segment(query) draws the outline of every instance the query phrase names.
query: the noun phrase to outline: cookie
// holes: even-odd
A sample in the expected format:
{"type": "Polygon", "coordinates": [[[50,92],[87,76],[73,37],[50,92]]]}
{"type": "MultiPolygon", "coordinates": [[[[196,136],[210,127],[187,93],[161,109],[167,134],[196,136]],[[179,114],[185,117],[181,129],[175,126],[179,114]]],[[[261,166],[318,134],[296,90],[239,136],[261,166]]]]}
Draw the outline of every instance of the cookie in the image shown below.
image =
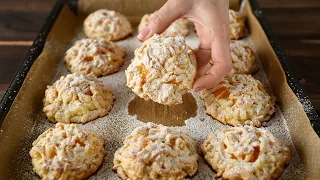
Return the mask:
{"type": "MultiPolygon", "coordinates": [[[[188,22],[186,19],[180,18],[171,24],[161,35],[162,36],[168,37],[179,36],[187,36],[189,32],[188,27],[188,22]]],[[[139,32],[147,26],[151,20],[151,19],[155,13],[150,13],[152,14],[147,14],[143,16],[138,27],[138,30],[139,32]]]]}
{"type": "Polygon", "coordinates": [[[207,140],[205,140],[201,147],[203,153],[205,158],[215,171],[217,172],[218,176],[222,176],[223,179],[238,179],[249,180],[256,179],[262,180],[266,179],[273,180],[280,176],[286,164],[288,164],[290,157],[290,150],[287,146],[282,144],[274,135],[262,128],[257,128],[249,126],[243,127],[233,127],[224,129],[216,135],[210,135],[207,140]]]}
{"type": "Polygon", "coordinates": [[[205,101],[206,112],[216,119],[224,124],[228,124],[234,126],[252,125],[253,126],[260,127],[263,122],[269,120],[271,116],[275,111],[275,100],[273,96],[268,94],[265,86],[258,80],[254,79],[251,75],[240,74],[236,74],[230,77],[225,78],[215,87],[209,90],[205,89],[200,93],[200,97],[205,101]]]}
{"type": "Polygon", "coordinates": [[[111,41],[114,41],[123,39],[129,36],[132,32],[132,28],[130,23],[125,16],[115,11],[105,9],[101,9],[92,13],[85,19],[83,27],[85,33],[87,37],[92,38],[105,38],[111,41]]]}
{"type": "Polygon", "coordinates": [[[33,142],[33,146],[29,153],[32,159],[33,170],[43,179],[50,180],[83,179],[94,173],[102,163],[105,154],[104,145],[104,140],[103,136],[95,132],[80,128],[79,128],[73,124],[69,124],[57,123],[55,127],[47,130],[43,133],[33,142]]]}
{"type": "Polygon", "coordinates": [[[230,35],[231,39],[237,40],[243,37],[244,37],[245,29],[245,24],[244,20],[245,20],[244,16],[239,13],[239,12],[229,9],[229,13],[230,31],[230,35]]]}
{"type": "Polygon", "coordinates": [[[146,100],[150,99],[161,104],[167,105],[182,104],[182,95],[192,88],[196,71],[196,59],[193,50],[186,44],[184,39],[182,36],[172,37],[162,37],[158,35],[155,35],[144,42],[141,47],[135,50],[135,57],[125,72],[127,80],[127,86],[133,90],[138,96],[146,100]]]}
{"type": "Polygon", "coordinates": [[[235,74],[251,74],[257,71],[258,69],[256,60],[256,56],[253,50],[250,46],[246,45],[243,44],[237,41],[231,41],[230,46],[231,55],[232,59],[232,69],[230,73],[229,72],[229,76],[235,74]]]}
{"type": "Polygon", "coordinates": [[[73,73],[77,73],[87,75],[92,73],[97,77],[110,74],[119,71],[120,68],[124,63],[125,52],[121,49],[114,43],[111,42],[104,38],[95,39],[91,39],[87,38],[87,39],[78,40],[66,53],[64,60],[66,63],[68,70],[73,73]]]}
{"type": "Polygon", "coordinates": [[[111,90],[107,89],[100,80],[95,77],[90,75],[88,76],[76,74],[68,74],[67,76],[63,76],[58,80],[51,86],[48,86],[46,92],[45,90],[44,106],[43,110],[50,121],[55,122],[72,123],[70,122],[80,123],[84,123],[106,115],[111,109],[113,104],[114,98],[111,90]]]}
{"type": "Polygon", "coordinates": [[[185,179],[186,176],[192,176],[196,173],[198,166],[197,162],[198,158],[196,143],[185,134],[183,133],[177,132],[170,128],[160,125],[155,125],[148,123],[147,125],[137,128],[128,136],[126,138],[122,147],[115,152],[113,169],[116,170],[119,177],[124,180],[129,179],[154,179],[152,180],[161,179],[185,179]]]}

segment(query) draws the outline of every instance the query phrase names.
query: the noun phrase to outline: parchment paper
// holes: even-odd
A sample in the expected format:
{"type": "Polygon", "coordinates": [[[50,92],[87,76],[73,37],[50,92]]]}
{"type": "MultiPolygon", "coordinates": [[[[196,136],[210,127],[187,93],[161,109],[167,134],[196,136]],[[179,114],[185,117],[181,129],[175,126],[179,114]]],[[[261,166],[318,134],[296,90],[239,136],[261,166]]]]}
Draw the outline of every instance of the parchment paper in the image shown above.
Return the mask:
{"type": "MultiPolygon", "coordinates": [[[[32,170],[31,159],[28,154],[32,142],[46,129],[55,125],[48,122],[42,111],[42,101],[46,87],[51,84],[62,75],[69,73],[64,66],[62,59],[65,52],[76,40],[84,37],[81,26],[84,16],[100,8],[114,9],[128,16],[132,23],[136,26],[143,14],[152,12],[160,7],[166,1],[136,0],[79,0],[79,17],[70,11],[68,7],[63,8],[50,33],[43,51],[30,70],[0,130],[0,179],[36,179],[37,175],[32,170]]],[[[86,124],[82,126],[102,132],[105,138],[105,146],[107,154],[102,166],[90,179],[117,179],[116,173],[111,171],[114,150],[121,147],[122,140],[136,127],[150,121],[172,126],[176,126],[177,129],[187,132],[200,144],[210,132],[215,133],[226,127],[205,114],[203,105],[197,93],[188,94],[184,98],[185,103],[181,107],[173,109],[139,99],[125,86],[124,71],[129,64],[133,56],[133,50],[141,44],[135,37],[135,35],[125,40],[117,42],[119,46],[125,49],[128,55],[125,60],[125,64],[118,73],[102,78],[103,82],[112,89],[117,99],[113,108],[109,115],[86,124]]],[[[277,100],[278,107],[275,116],[264,126],[280,139],[289,145],[292,153],[290,164],[284,171],[280,179],[320,179],[320,158],[319,154],[320,140],[313,130],[301,104],[286,82],[286,78],[279,62],[263,30],[252,13],[249,4],[244,4],[243,11],[247,18],[247,25],[249,36],[243,42],[253,44],[261,62],[259,72],[254,77],[269,85],[277,100]]],[[[206,179],[215,177],[215,173],[201,156],[199,163],[199,170],[193,179],[206,179]]],[[[193,32],[187,37],[187,41],[191,46],[196,47],[196,37],[193,32]]],[[[237,9],[240,5],[231,0],[231,7],[237,9]]]]}

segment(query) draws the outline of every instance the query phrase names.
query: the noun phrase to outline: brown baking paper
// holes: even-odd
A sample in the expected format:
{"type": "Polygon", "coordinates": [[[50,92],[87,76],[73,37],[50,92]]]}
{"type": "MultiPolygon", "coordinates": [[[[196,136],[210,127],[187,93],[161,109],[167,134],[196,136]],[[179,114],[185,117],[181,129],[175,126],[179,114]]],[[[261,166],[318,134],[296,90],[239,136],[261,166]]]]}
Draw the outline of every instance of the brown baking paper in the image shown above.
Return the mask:
{"type": "MultiPolygon", "coordinates": [[[[65,5],[50,32],[43,51],[30,70],[13,104],[2,125],[0,133],[0,179],[34,179],[38,177],[32,170],[31,159],[28,154],[34,140],[46,129],[55,125],[47,121],[42,111],[43,106],[42,102],[46,86],[51,84],[61,76],[68,73],[62,61],[65,51],[78,39],[83,38],[82,26],[83,18],[88,14],[100,8],[114,9],[128,16],[133,25],[137,25],[143,14],[155,11],[166,1],[162,0],[157,1],[145,0],[79,0],[79,16],[77,16],[65,5]]],[[[247,18],[247,28],[249,33],[250,41],[254,46],[262,66],[259,74],[254,76],[263,82],[267,80],[273,93],[276,97],[280,108],[275,115],[266,126],[280,127],[272,131],[278,138],[292,144],[291,148],[294,161],[290,161],[290,165],[285,169],[280,179],[302,179],[306,178],[315,179],[320,179],[320,158],[319,154],[320,140],[312,128],[301,104],[286,82],[285,74],[263,30],[251,10],[250,6],[247,2],[243,7],[243,12],[247,18]],[[279,131],[289,132],[287,137],[285,133],[279,131]]],[[[124,101],[121,94],[117,94],[117,88],[126,88],[125,83],[115,86],[111,78],[117,78],[117,74],[101,78],[106,85],[111,87],[115,94],[117,100],[110,114],[82,126],[103,132],[105,140],[107,154],[101,168],[89,179],[98,179],[104,177],[103,179],[114,179],[117,175],[111,171],[114,150],[121,147],[121,142],[131,131],[136,126],[149,121],[171,126],[179,126],[182,130],[187,131],[193,136],[194,132],[187,126],[198,121],[199,126],[209,123],[216,123],[215,127],[224,128],[225,126],[216,122],[203,113],[204,108],[195,101],[199,98],[196,93],[189,93],[184,96],[184,104],[170,107],[157,104],[150,101],[145,101],[137,97],[128,89],[129,97],[133,97],[127,105],[123,107],[117,103],[124,101]],[[116,112],[124,109],[128,111],[121,116],[116,112]],[[130,120],[126,121],[127,118],[135,118],[136,124],[130,120]]],[[[206,176],[201,176],[205,170],[214,175],[212,170],[201,157],[199,162],[200,166],[198,172],[193,179],[206,179],[206,176]]],[[[125,64],[118,74],[123,72],[130,62],[134,50],[131,46],[125,64]]],[[[137,47],[141,44],[134,36],[118,44],[126,48],[125,42],[133,42],[137,47]]],[[[234,9],[240,8],[237,0],[230,1],[230,7],[234,9]]],[[[200,144],[205,137],[198,138],[194,137],[200,144]]]]}

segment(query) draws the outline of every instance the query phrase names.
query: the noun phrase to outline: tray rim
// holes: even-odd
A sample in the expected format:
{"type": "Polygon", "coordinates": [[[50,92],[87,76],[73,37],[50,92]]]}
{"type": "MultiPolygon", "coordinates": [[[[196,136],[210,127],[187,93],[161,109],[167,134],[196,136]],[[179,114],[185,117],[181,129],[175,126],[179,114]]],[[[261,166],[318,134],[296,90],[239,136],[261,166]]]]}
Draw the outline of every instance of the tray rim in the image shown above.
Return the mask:
{"type": "Polygon", "coordinates": [[[58,0],[47,17],[44,24],[37,35],[24,59],[15,73],[9,85],[1,99],[0,104],[0,128],[4,120],[11,107],[11,106],[20,90],[25,79],[30,69],[37,58],[41,53],[43,49],[48,35],[56,19],[59,15],[61,10],[65,3],[65,0],[58,0]]]}
{"type": "MultiPolygon", "coordinates": [[[[43,49],[47,37],[52,27],[60,13],[64,5],[68,5],[76,14],[77,8],[77,0],[58,0],[48,16],[44,24],[35,39],[33,43],[21,64],[10,83],[3,96],[0,102],[0,127],[11,107],[30,69],[37,58],[41,53],[43,49]]],[[[295,74],[291,69],[288,63],[288,59],[279,43],[276,37],[272,31],[269,23],[264,16],[263,13],[256,0],[248,0],[251,6],[253,12],[263,29],[270,43],[278,58],[285,73],[288,85],[295,94],[302,105],[303,105],[305,113],[306,113],[314,130],[320,138],[320,119],[316,111],[312,105],[305,90],[302,87],[295,74]]],[[[245,0],[239,0],[241,2],[245,0]]]]}

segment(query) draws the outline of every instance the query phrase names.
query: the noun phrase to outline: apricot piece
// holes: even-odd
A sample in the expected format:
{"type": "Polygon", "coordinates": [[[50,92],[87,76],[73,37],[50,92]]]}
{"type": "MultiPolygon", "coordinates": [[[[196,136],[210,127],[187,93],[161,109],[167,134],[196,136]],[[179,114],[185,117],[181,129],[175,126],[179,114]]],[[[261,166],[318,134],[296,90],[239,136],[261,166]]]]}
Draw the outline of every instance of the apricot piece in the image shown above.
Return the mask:
{"type": "Polygon", "coordinates": [[[174,139],[170,139],[170,146],[172,149],[175,145],[176,138],[172,138],[174,139]]]}
{"type": "Polygon", "coordinates": [[[146,77],[149,73],[149,72],[146,68],[144,64],[143,63],[140,67],[139,65],[139,69],[141,76],[142,74],[142,83],[145,83],[146,77]]]}
{"type": "Polygon", "coordinates": [[[77,139],[76,141],[75,139],[75,143],[80,145],[80,146],[84,147],[86,145],[84,143],[77,139]]]}
{"type": "Polygon", "coordinates": [[[229,88],[223,87],[222,87],[218,89],[213,92],[215,97],[219,99],[223,99],[222,98],[224,99],[228,97],[229,97],[230,93],[228,89],[229,88]]]}
{"type": "Polygon", "coordinates": [[[92,61],[93,59],[93,57],[91,56],[87,56],[83,59],[86,61],[92,61]]]}
{"type": "Polygon", "coordinates": [[[90,89],[84,94],[91,96],[93,95],[92,91],[90,89]]]}
{"type": "Polygon", "coordinates": [[[176,85],[180,83],[181,82],[179,82],[175,79],[170,81],[169,82],[169,83],[173,84],[177,84],[176,85]]]}
{"type": "Polygon", "coordinates": [[[254,147],[254,151],[253,154],[250,159],[249,162],[255,162],[259,155],[260,151],[260,147],[258,146],[256,147],[254,147]]]}

